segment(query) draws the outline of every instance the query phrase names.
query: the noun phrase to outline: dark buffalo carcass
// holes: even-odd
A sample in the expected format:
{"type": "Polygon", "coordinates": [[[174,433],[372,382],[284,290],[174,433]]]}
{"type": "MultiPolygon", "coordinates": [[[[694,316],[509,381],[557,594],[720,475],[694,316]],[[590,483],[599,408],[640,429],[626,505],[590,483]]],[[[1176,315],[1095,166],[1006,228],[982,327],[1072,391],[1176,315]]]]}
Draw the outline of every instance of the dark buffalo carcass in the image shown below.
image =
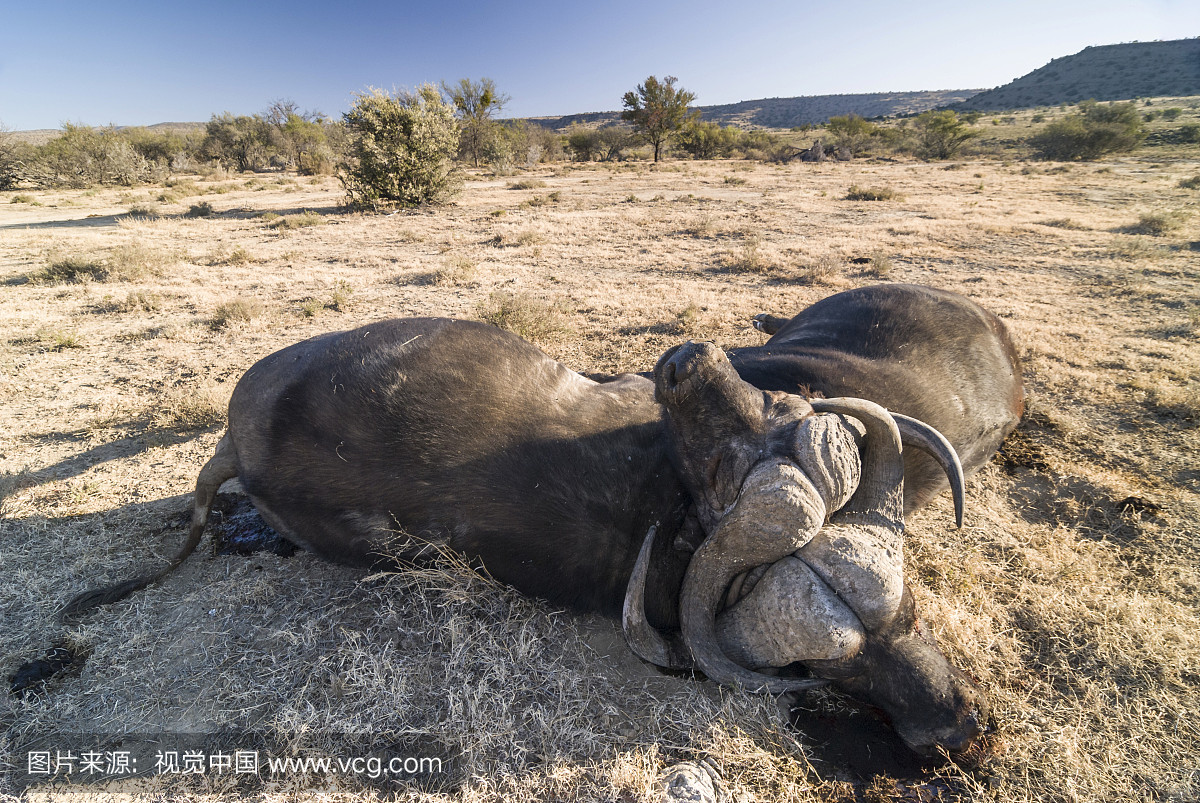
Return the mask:
{"type": "MultiPolygon", "coordinates": [[[[754,326],[772,337],[762,346],[729,350],[729,358],[742,378],[762,390],[865,398],[929,424],[943,434],[955,448],[968,475],[986,463],[1022,417],[1024,397],[1018,353],[1006,327],[998,317],[958,293],[917,285],[884,283],[830,295],[790,319],[767,314],[756,316],[754,326]]],[[[946,487],[944,472],[924,454],[910,451],[905,456],[905,511],[922,506],[946,487]]]]}
{"type": "Polygon", "coordinates": [[[630,375],[599,384],[570,371],[517,337],[477,323],[407,318],[314,338],[270,355],[246,372],[231,398],[229,430],[199,476],[190,535],[182,552],[161,572],[77,598],[71,612],[118,598],[167,574],[197,545],[218,486],[236,475],[264,518],[285,537],[335,561],[364,564],[417,560],[432,547],[449,546],[481,562],[493,576],[526,592],[584,609],[623,610],[631,645],[642,655],[665,665],[696,665],[717,680],[773,691],[807,688],[816,681],[763,675],[753,670],[804,662],[818,677],[829,677],[889,710],[901,736],[915,749],[963,749],[978,735],[985,708],[982,694],[938,653],[917,622],[901,571],[903,444],[929,450],[953,483],[962,479],[953,450],[928,426],[860,399],[805,400],[801,395],[760,390],[740,380],[724,353],[710,344],[685,343],[660,359],[653,381],[630,375]],[[897,671],[913,676],[900,686],[887,677],[897,671]]]}

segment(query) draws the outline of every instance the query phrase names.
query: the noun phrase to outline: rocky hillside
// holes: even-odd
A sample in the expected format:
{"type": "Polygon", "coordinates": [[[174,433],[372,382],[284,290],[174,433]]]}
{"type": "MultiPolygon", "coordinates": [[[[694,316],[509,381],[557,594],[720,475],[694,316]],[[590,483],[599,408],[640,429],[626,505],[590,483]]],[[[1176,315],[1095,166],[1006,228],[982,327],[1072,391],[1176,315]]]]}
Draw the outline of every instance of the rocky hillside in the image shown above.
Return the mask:
{"type": "Polygon", "coordinates": [[[1200,38],[1162,42],[1134,43],[1088,47],[1076,54],[1055,59],[1048,64],[1003,86],[978,94],[956,105],[959,110],[993,111],[1073,103],[1091,98],[1098,100],[1122,100],[1144,97],[1200,95],[1200,38]]]}
{"type": "MultiPolygon", "coordinates": [[[[867,118],[915,113],[952,104],[975,95],[980,90],[943,90],[937,91],[829,95],[758,99],[731,104],[695,107],[701,112],[702,119],[727,125],[734,124],[744,127],[788,128],[827,121],[830,117],[854,113],[867,118]]],[[[530,121],[558,130],[574,125],[600,126],[616,122],[621,118],[618,111],[579,114],[560,117],[534,118],[530,121]]]]}

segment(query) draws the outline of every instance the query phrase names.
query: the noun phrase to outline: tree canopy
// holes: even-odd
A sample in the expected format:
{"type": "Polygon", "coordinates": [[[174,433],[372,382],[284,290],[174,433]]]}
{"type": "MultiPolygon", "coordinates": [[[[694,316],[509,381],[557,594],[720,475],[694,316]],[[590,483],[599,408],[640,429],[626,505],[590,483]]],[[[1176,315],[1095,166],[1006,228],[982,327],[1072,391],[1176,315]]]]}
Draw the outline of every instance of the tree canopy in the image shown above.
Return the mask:
{"type": "Polygon", "coordinates": [[[636,133],[653,147],[655,162],[659,161],[663,145],[678,132],[689,118],[698,116],[698,113],[688,114],[688,106],[697,99],[694,93],[675,87],[678,78],[669,75],[660,81],[652,74],[633,91],[626,92],[623,98],[624,110],[621,118],[632,123],[636,133]]]}

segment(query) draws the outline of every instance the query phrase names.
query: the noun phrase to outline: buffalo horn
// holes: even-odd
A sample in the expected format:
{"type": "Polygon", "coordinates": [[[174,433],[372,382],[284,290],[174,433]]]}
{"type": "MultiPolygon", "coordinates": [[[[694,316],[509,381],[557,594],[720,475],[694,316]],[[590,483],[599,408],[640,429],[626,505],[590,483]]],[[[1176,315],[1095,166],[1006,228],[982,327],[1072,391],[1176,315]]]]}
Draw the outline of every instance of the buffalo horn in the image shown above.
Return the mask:
{"type": "Polygon", "coordinates": [[[626,641],[635,654],[654,665],[672,669],[691,669],[693,664],[686,647],[677,639],[669,640],[648,623],[645,612],[645,591],[653,545],[657,530],[656,525],[650,527],[642,545],[627,587],[623,608],[622,623],[626,641]]]}

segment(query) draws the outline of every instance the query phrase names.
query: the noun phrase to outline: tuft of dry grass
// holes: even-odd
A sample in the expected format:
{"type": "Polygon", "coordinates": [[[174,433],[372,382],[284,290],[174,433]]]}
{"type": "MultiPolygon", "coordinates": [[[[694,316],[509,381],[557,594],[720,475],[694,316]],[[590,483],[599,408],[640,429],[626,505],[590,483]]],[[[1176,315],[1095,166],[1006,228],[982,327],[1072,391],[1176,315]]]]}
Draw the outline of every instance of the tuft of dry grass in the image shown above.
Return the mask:
{"type": "Polygon", "coordinates": [[[1175,211],[1173,212],[1157,212],[1141,214],[1137,223],[1130,228],[1132,233],[1160,236],[1180,231],[1189,217],[1184,213],[1175,211]]]}
{"type": "Polygon", "coordinates": [[[825,252],[809,258],[800,266],[797,272],[797,280],[807,285],[824,285],[831,284],[841,274],[845,267],[845,260],[839,255],[829,252],[825,252]]]}
{"type": "Polygon", "coordinates": [[[178,256],[170,250],[152,247],[136,240],[121,244],[109,250],[106,255],[81,255],[51,256],[46,267],[29,275],[31,281],[49,283],[82,283],[92,281],[108,282],[115,281],[137,281],[161,275],[165,269],[178,261],[178,256]]]}
{"type": "Polygon", "coordinates": [[[218,304],[210,321],[210,327],[214,329],[222,329],[237,325],[244,325],[262,316],[265,311],[265,307],[262,302],[257,299],[240,298],[218,304]]]}
{"type": "Polygon", "coordinates": [[[726,268],[731,271],[758,274],[766,274],[776,270],[779,266],[776,260],[769,255],[763,247],[763,237],[756,231],[750,231],[744,234],[737,248],[726,252],[723,260],[726,268]]]}
{"type": "Polygon", "coordinates": [[[855,201],[873,201],[904,200],[904,196],[892,188],[888,187],[868,187],[852,184],[847,191],[844,200],[855,201]]]}
{"type": "Polygon", "coordinates": [[[188,433],[212,429],[225,423],[231,387],[227,390],[211,384],[204,384],[191,387],[175,389],[162,395],[152,409],[151,418],[155,425],[162,429],[179,433],[188,433]]]}
{"type": "Polygon", "coordinates": [[[1070,218],[1055,219],[1040,221],[1042,225],[1069,230],[1081,231],[1085,230],[1089,230],[1089,227],[1070,218]]]}
{"type": "Polygon", "coordinates": [[[268,227],[280,232],[287,232],[302,228],[322,225],[326,222],[320,214],[310,211],[306,211],[298,214],[281,216],[275,215],[263,215],[263,219],[267,221],[268,227]]]}
{"type": "Polygon", "coordinates": [[[215,210],[211,203],[207,201],[202,201],[190,206],[184,216],[193,218],[198,217],[210,217],[215,214],[215,210]]]}
{"type": "Polygon", "coordinates": [[[567,318],[562,302],[547,301],[528,294],[517,294],[506,292],[494,292],[477,304],[475,311],[479,320],[509,331],[535,343],[545,345],[561,340],[573,333],[567,318]]]}
{"type": "Polygon", "coordinates": [[[433,279],[434,283],[443,286],[467,286],[475,283],[478,273],[478,267],[475,261],[465,256],[457,256],[444,259],[442,267],[435,272],[433,279]]]}

